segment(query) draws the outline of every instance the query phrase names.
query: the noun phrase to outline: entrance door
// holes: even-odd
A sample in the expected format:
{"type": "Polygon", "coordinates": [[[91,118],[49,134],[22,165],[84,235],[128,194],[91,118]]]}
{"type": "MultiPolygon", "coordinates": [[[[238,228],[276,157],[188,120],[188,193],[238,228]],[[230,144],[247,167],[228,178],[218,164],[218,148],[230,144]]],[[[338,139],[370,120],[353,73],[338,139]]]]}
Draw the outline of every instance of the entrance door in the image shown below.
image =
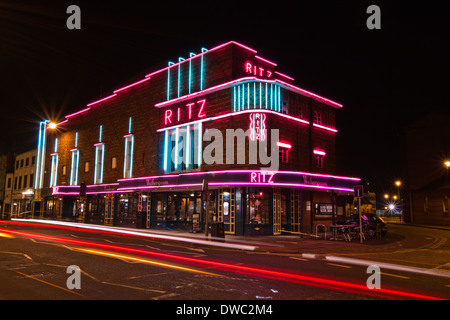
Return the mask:
{"type": "Polygon", "coordinates": [[[235,234],[235,188],[231,188],[227,189],[219,189],[218,206],[218,222],[224,222],[224,232],[227,234],[235,234]]]}
{"type": "Polygon", "coordinates": [[[300,226],[301,220],[300,222],[301,202],[299,192],[298,190],[292,189],[291,190],[291,220],[291,233],[299,234],[300,232],[300,226]]]}
{"type": "Polygon", "coordinates": [[[281,234],[281,195],[279,190],[274,190],[273,197],[273,235],[277,235],[281,234]]]}

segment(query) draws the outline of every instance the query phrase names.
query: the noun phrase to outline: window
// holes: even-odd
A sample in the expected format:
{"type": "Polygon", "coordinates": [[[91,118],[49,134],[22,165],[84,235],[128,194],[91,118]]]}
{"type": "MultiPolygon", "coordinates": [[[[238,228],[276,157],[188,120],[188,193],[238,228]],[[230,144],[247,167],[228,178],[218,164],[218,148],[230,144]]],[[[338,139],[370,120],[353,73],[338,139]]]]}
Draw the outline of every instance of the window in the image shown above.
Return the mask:
{"type": "Polygon", "coordinates": [[[62,175],[65,176],[66,176],[67,172],[67,166],[63,166],[62,169],[62,175]]]}
{"type": "Polygon", "coordinates": [[[290,149],[283,148],[279,148],[279,161],[282,162],[287,163],[288,161],[288,150],[290,149]]]}
{"type": "Polygon", "coordinates": [[[298,108],[298,117],[299,119],[303,119],[304,118],[303,109],[301,106],[299,107],[298,108]]]}
{"type": "Polygon", "coordinates": [[[50,182],[50,188],[57,185],[57,174],[59,158],[58,154],[53,154],[51,157],[51,163],[50,182]]]}
{"type": "Polygon", "coordinates": [[[8,189],[11,188],[12,180],[11,178],[8,178],[7,187],[8,189]]]}
{"type": "Polygon", "coordinates": [[[323,168],[323,160],[324,156],[319,154],[315,154],[315,160],[317,169],[318,168],[323,168]]]}
{"type": "Polygon", "coordinates": [[[19,160],[17,160],[16,163],[16,169],[20,168],[19,167],[19,160]]]}
{"type": "Polygon", "coordinates": [[[104,156],[104,152],[105,148],[103,143],[95,145],[95,165],[94,180],[94,184],[99,184],[103,183],[103,172],[104,156]]]}
{"type": "Polygon", "coordinates": [[[33,156],[32,157],[31,165],[34,165],[35,163],[36,158],[37,157],[33,156]]]}
{"type": "Polygon", "coordinates": [[[203,124],[199,123],[195,125],[188,125],[183,127],[179,127],[172,130],[166,130],[164,133],[164,149],[163,170],[166,172],[190,170],[191,169],[196,169],[201,165],[202,153],[201,147],[202,139],[201,129],[203,124]]]}
{"type": "Polygon", "coordinates": [[[281,107],[281,113],[286,114],[288,114],[288,106],[287,101],[284,101],[284,100],[280,103],[282,104],[281,107]]]}
{"type": "Polygon", "coordinates": [[[34,177],[34,173],[31,173],[30,175],[30,179],[29,188],[32,188],[33,186],[34,177]]]}
{"type": "Polygon", "coordinates": [[[84,172],[86,173],[90,172],[89,171],[90,162],[89,161],[85,161],[84,168],[84,172]]]}
{"type": "Polygon", "coordinates": [[[29,164],[29,158],[27,157],[25,162],[25,166],[28,166],[29,164]]]}
{"type": "Polygon", "coordinates": [[[25,175],[24,178],[23,183],[23,187],[26,188],[27,188],[28,176],[29,175],[25,175]]]}
{"type": "Polygon", "coordinates": [[[18,189],[21,189],[22,187],[22,176],[20,176],[19,179],[18,185],[18,189]]]}
{"type": "Polygon", "coordinates": [[[72,152],[71,170],[70,177],[70,185],[78,185],[78,177],[79,157],[79,150],[77,149],[73,149],[72,152]]]}
{"type": "Polygon", "coordinates": [[[117,167],[117,157],[112,157],[111,162],[111,167],[112,169],[116,169],[117,167]]]}
{"type": "Polygon", "coordinates": [[[24,159],[21,159],[20,162],[20,167],[22,168],[24,165],[24,159]]]}
{"type": "Polygon", "coordinates": [[[124,163],[124,168],[123,177],[126,178],[131,178],[132,176],[133,163],[134,135],[130,134],[123,137],[125,138],[125,142],[124,163]]]}
{"type": "Polygon", "coordinates": [[[322,122],[321,113],[320,113],[316,111],[315,111],[313,115],[313,123],[316,124],[320,124],[318,125],[322,124],[322,122]]]}

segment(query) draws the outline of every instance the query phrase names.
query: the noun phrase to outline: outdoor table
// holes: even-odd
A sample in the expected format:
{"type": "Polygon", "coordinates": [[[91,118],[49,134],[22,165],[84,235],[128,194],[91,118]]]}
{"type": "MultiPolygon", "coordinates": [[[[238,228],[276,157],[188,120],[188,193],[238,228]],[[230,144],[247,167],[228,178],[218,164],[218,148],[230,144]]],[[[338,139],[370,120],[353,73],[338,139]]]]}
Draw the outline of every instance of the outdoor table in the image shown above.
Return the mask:
{"type": "Polygon", "coordinates": [[[351,241],[351,239],[350,232],[357,226],[353,224],[348,224],[350,225],[331,225],[330,228],[333,234],[335,240],[337,240],[339,234],[341,233],[345,240],[350,241],[351,241]]]}

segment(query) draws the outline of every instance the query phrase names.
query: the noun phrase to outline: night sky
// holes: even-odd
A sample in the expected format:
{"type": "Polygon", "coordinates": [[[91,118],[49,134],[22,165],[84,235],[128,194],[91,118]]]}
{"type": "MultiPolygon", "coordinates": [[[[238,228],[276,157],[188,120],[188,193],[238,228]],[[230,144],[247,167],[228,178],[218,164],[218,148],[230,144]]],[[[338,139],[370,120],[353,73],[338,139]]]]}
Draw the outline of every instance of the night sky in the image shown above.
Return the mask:
{"type": "Polygon", "coordinates": [[[400,176],[399,135],[405,125],[431,111],[450,113],[447,97],[450,82],[448,14],[439,2],[374,1],[285,1],[255,2],[210,1],[205,3],[161,1],[0,1],[0,106],[1,110],[0,149],[2,153],[10,151],[21,152],[36,147],[38,122],[45,119],[63,120],[65,115],[81,109],[88,103],[110,94],[119,87],[167,65],[167,61],[189,56],[189,52],[199,52],[202,47],[210,48],[233,39],[257,50],[259,55],[277,63],[277,70],[294,77],[296,85],[343,104],[344,108],[337,111],[337,130],[338,174],[362,177],[369,182],[371,190],[380,191],[400,176]],[[369,30],[366,26],[367,6],[377,4],[381,10],[381,30],[369,30]],[[68,30],[66,9],[71,3],[81,7],[81,30],[68,30]]]}

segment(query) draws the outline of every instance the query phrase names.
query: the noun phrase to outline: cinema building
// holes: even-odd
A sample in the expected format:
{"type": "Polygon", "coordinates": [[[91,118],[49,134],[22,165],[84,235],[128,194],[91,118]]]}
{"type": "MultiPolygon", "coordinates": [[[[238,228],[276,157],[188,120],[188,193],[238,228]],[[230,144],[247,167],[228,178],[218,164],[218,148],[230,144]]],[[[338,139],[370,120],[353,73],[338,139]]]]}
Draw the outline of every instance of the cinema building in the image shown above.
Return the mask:
{"type": "Polygon", "coordinates": [[[67,116],[52,129],[47,120],[40,125],[36,186],[39,191],[36,206],[38,214],[43,218],[58,219],[110,225],[134,225],[139,228],[204,230],[205,220],[223,222],[226,234],[245,235],[314,232],[317,224],[329,225],[344,212],[338,198],[352,193],[360,179],[336,175],[335,114],[343,105],[296,86],[292,77],[277,71],[277,64],[258,55],[256,50],[232,41],[178,58],[164,67],[132,81],[67,116]],[[230,139],[225,138],[230,132],[236,134],[230,139]],[[265,153],[271,162],[260,156],[265,153]]]}

